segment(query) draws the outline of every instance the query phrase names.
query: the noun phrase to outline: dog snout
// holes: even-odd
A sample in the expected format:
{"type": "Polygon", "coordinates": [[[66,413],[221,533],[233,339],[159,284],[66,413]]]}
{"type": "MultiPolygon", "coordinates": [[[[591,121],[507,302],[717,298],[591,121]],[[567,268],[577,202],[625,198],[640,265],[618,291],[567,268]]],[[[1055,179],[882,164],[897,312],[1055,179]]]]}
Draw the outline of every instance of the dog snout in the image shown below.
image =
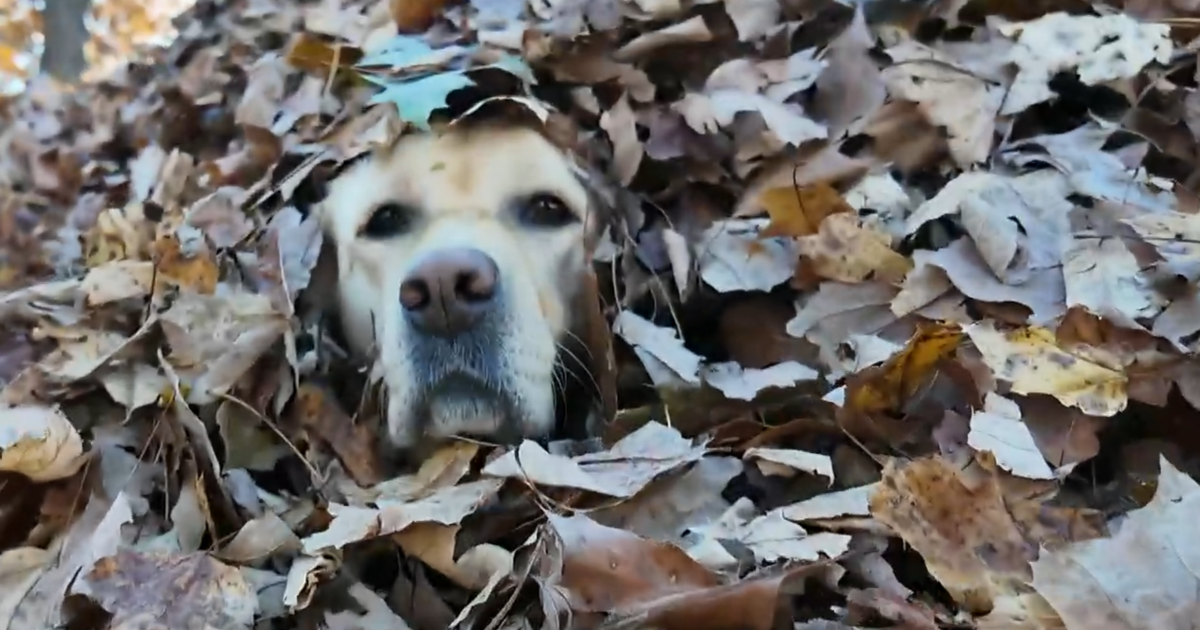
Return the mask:
{"type": "Polygon", "coordinates": [[[499,277],[499,272],[496,262],[484,252],[473,248],[452,248],[430,253],[415,266],[402,283],[400,289],[400,300],[406,316],[418,331],[436,336],[449,337],[468,330],[482,318],[495,298],[499,277]]]}

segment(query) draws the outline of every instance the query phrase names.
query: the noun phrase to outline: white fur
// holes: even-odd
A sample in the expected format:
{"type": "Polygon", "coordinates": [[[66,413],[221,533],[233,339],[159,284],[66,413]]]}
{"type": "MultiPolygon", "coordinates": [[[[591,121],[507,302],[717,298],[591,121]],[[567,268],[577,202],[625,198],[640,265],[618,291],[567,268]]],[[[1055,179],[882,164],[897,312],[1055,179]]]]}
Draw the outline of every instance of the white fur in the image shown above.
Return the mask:
{"type": "Polygon", "coordinates": [[[588,216],[588,192],[576,177],[571,159],[533,130],[521,128],[499,128],[412,135],[402,139],[393,150],[356,164],[334,181],[319,211],[325,230],[337,249],[339,280],[337,297],[350,349],[361,354],[374,353],[381,366],[387,393],[387,423],[389,436],[398,447],[411,446],[425,437],[439,438],[463,432],[488,434],[499,422],[479,406],[433,404],[425,435],[419,435],[415,406],[414,374],[418,367],[401,341],[411,334],[399,303],[399,287],[419,256],[443,247],[470,246],[489,254],[498,265],[507,310],[493,351],[508,378],[510,398],[520,411],[520,429],[523,435],[546,435],[554,424],[553,372],[558,342],[569,328],[570,307],[586,264],[583,242],[588,216]],[[517,196],[546,191],[560,196],[582,221],[558,228],[532,228],[515,222],[509,202],[517,196]],[[375,208],[386,202],[400,202],[423,211],[424,217],[410,233],[385,241],[371,241],[358,235],[375,208]]]}

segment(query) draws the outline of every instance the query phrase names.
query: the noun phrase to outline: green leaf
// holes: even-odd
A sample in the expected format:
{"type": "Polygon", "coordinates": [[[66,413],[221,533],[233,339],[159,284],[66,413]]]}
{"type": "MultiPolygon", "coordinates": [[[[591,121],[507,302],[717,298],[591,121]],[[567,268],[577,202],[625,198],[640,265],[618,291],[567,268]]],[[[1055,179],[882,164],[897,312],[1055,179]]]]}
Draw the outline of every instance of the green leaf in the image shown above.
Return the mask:
{"type": "Polygon", "coordinates": [[[429,129],[429,118],[433,111],[446,106],[446,99],[451,92],[476,84],[461,72],[435,74],[415,80],[387,85],[384,90],[371,99],[370,104],[389,102],[397,106],[401,119],[417,126],[422,129],[429,129]]]}

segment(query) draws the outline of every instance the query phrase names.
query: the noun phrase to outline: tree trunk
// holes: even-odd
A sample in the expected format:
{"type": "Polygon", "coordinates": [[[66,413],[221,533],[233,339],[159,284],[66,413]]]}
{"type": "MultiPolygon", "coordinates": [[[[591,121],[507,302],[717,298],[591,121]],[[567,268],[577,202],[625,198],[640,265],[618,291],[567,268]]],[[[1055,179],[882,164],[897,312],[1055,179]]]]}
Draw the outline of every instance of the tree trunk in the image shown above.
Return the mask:
{"type": "Polygon", "coordinates": [[[90,0],[45,0],[45,7],[43,11],[44,35],[44,46],[39,67],[39,71],[63,81],[74,81],[78,79],[87,66],[83,48],[89,36],[85,23],[85,17],[90,6],[90,0]]]}

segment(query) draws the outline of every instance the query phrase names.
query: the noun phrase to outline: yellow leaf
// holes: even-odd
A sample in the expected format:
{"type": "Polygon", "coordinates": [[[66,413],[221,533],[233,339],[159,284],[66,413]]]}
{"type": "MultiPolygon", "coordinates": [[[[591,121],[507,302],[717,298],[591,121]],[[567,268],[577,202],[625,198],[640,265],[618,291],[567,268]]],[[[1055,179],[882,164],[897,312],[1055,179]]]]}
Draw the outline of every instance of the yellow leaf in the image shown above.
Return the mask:
{"type": "Polygon", "coordinates": [[[857,283],[869,279],[877,279],[898,284],[912,267],[911,261],[893,250],[890,236],[862,223],[859,217],[852,213],[838,213],[829,216],[820,224],[819,233],[800,238],[798,242],[801,254],[812,262],[811,270],[822,278],[848,283],[857,283]]]}
{"type": "Polygon", "coordinates": [[[154,224],[144,219],[140,205],[132,204],[126,210],[111,208],[99,214],[95,222],[84,235],[84,248],[87,267],[93,268],[115,260],[146,260],[149,245],[153,239],[154,224]]]}
{"type": "Polygon", "coordinates": [[[21,271],[13,266],[5,264],[0,264],[0,289],[8,288],[14,284],[21,278],[21,271]]]}
{"type": "Polygon", "coordinates": [[[17,60],[21,51],[1,43],[0,44],[0,74],[20,75],[24,73],[24,69],[20,65],[17,60]]]}
{"type": "Polygon", "coordinates": [[[998,331],[990,321],[970,325],[966,331],[997,379],[1011,382],[1011,392],[1022,394],[1047,394],[1053,396],[1066,405],[1077,407],[1089,416],[1112,416],[1126,407],[1128,378],[1124,373],[1088,360],[1060,348],[1052,331],[1038,327],[1028,327],[1004,331],[998,331]]]}
{"type": "Polygon", "coordinates": [[[314,75],[325,76],[335,66],[344,68],[354,65],[362,56],[362,51],[356,47],[328,42],[313,33],[300,33],[292,42],[286,51],[286,61],[293,66],[314,75]]]}
{"type": "Polygon", "coordinates": [[[84,234],[85,263],[88,268],[96,268],[113,261],[128,259],[124,241],[117,235],[94,229],[84,234]]]}
{"type": "MultiPolygon", "coordinates": [[[[167,383],[159,392],[158,404],[160,408],[166,409],[171,407],[175,401],[175,388],[173,384],[167,383]]],[[[179,390],[180,394],[183,398],[187,397],[191,389],[190,385],[183,383],[179,383],[179,390]]]]}
{"type": "Polygon", "coordinates": [[[832,214],[854,211],[833,187],[826,183],[816,183],[799,189],[790,186],[768,189],[759,196],[758,203],[770,216],[770,224],[761,233],[761,237],[784,236],[799,237],[817,233],[819,227],[824,219],[832,214]]]}
{"type": "Polygon", "coordinates": [[[850,411],[868,413],[898,410],[921,389],[937,364],[954,352],[962,337],[962,332],[956,324],[933,323],[923,325],[901,350],[882,364],[862,371],[848,378],[845,408],[850,411]]]}

